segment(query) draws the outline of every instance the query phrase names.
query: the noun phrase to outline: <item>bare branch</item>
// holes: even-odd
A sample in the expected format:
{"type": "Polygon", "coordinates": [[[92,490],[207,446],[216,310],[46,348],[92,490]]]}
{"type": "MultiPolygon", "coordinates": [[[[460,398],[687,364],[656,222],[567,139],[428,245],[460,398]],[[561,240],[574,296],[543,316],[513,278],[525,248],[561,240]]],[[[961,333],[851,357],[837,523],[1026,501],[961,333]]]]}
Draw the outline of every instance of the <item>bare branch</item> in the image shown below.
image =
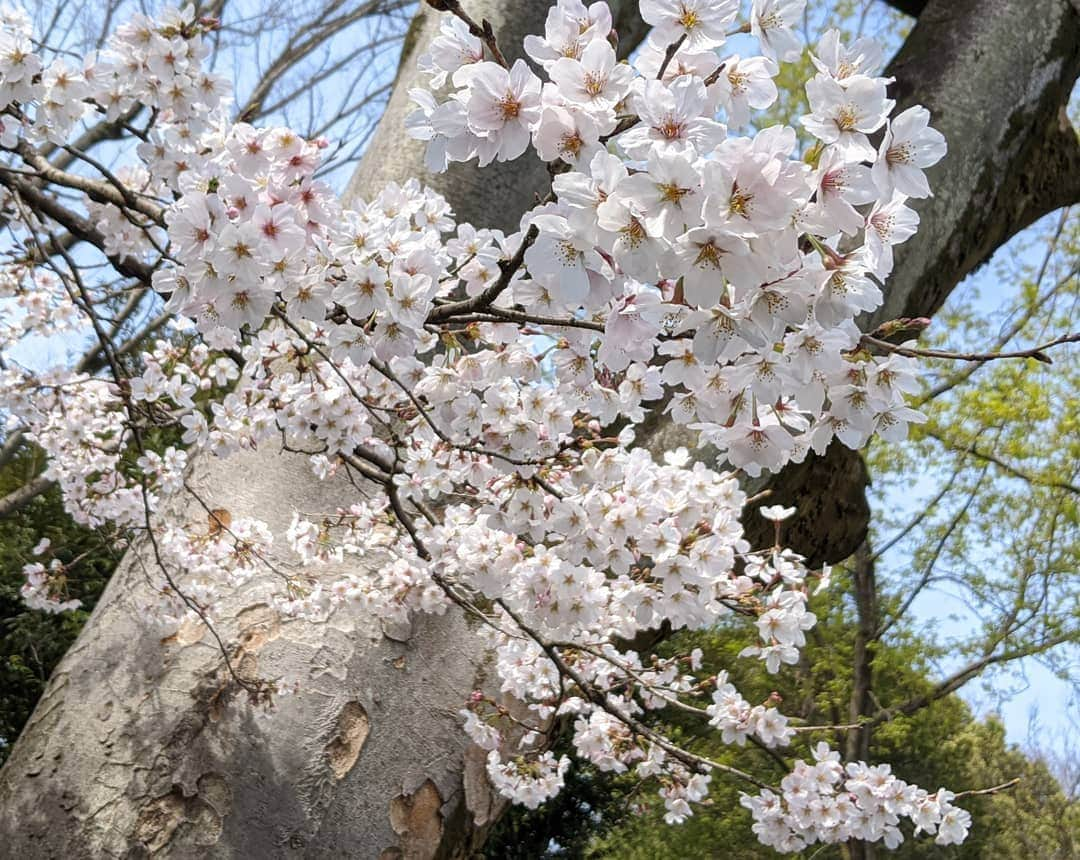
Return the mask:
{"type": "Polygon", "coordinates": [[[15,490],[0,499],[0,520],[8,517],[25,507],[29,503],[52,487],[54,482],[44,476],[38,475],[15,490]]]}
{"type": "Polygon", "coordinates": [[[478,25],[461,6],[459,0],[424,0],[427,4],[437,11],[449,12],[464,22],[473,36],[480,39],[484,43],[495,62],[507,69],[511,68],[497,43],[497,39],[489,22],[485,19],[478,25]]]}
{"type": "MultiPolygon", "coordinates": [[[[1068,481],[1052,478],[1048,479],[1033,475],[1014,465],[1009,463],[993,453],[984,450],[972,444],[967,450],[971,455],[979,459],[993,464],[1011,476],[1023,480],[1028,483],[1063,490],[1080,495],[1080,486],[1068,481]]],[[[950,447],[955,447],[954,443],[932,429],[923,429],[925,433],[940,442],[950,447]]]]}
{"type": "Polygon", "coordinates": [[[980,363],[1001,359],[1022,358],[1031,358],[1046,364],[1053,364],[1052,359],[1045,353],[1048,349],[1060,345],[1080,342],[1080,332],[1061,336],[1039,346],[1028,349],[1008,352],[970,353],[951,352],[943,350],[915,348],[894,344],[870,335],[865,335],[861,338],[863,343],[885,352],[911,357],[935,358],[980,363]]]}

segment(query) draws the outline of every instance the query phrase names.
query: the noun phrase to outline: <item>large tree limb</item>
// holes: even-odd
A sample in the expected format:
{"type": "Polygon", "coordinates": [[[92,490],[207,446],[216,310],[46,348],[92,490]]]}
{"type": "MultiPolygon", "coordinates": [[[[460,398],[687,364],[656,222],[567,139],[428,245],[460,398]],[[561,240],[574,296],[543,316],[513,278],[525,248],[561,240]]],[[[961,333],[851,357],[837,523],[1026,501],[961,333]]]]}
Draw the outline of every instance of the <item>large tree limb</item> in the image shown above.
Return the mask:
{"type": "Polygon", "coordinates": [[[927,4],[927,0],[882,0],[888,5],[906,14],[917,18],[921,13],[927,4]]]}
{"type": "MultiPolygon", "coordinates": [[[[136,279],[147,286],[151,285],[154,268],[133,257],[110,254],[105,251],[106,241],[104,236],[91,220],[66,207],[55,197],[43,191],[35,184],[18,173],[0,167],[0,185],[19,195],[34,212],[47,217],[64,227],[71,235],[96,247],[109,261],[119,274],[136,279]]],[[[45,259],[45,254],[39,252],[34,254],[35,258],[45,259]]]]}
{"type": "Polygon", "coordinates": [[[53,481],[39,474],[15,490],[0,498],[0,520],[19,510],[35,498],[47,490],[53,485],[53,481]]]}
{"type": "Polygon", "coordinates": [[[888,284],[885,306],[875,315],[874,323],[902,316],[931,316],[960,281],[988,259],[998,247],[1041,216],[1080,200],[1080,143],[1064,112],[1080,69],[1080,14],[1069,0],[930,0],[887,73],[897,77],[894,94],[900,110],[917,103],[925,105],[950,144],[948,156],[929,174],[935,197],[915,204],[922,220],[918,235],[898,251],[896,269],[888,284]]]}

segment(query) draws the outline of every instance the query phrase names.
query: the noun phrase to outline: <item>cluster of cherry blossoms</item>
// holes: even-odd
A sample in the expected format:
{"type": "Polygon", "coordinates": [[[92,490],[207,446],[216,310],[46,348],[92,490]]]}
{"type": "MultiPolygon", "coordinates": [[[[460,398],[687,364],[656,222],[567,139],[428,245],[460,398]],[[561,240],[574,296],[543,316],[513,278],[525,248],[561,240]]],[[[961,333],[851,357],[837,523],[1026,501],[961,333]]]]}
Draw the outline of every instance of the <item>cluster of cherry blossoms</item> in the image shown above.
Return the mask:
{"type": "Polygon", "coordinates": [[[59,558],[44,559],[50,550],[51,541],[47,537],[38,542],[31,552],[34,557],[42,560],[28,563],[23,569],[27,580],[21,589],[21,595],[28,608],[52,612],[61,612],[77,609],[83,604],[79,599],[57,600],[55,590],[58,580],[64,576],[64,564],[59,558]]]}
{"type": "Polygon", "coordinates": [[[931,794],[896,777],[887,764],[872,767],[862,763],[841,764],[839,754],[820,742],[813,750],[814,765],[798,760],[791,773],[782,779],[780,795],[766,789],[756,796],[743,795],[741,803],[750,810],[755,821],[753,829],[763,843],[785,853],[795,853],[814,843],[838,844],[854,839],[884,843],[890,850],[898,847],[905,839],[899,825],[902,817],[914,824],[914,832],[934,834],[937,845],[959,844],[966,838],[971,819],[969,813],[951,803],[955,795],[943,788],[931,794]]]}
{"type": "Polygon", "coordinates": [[[63,491],[66,509],[79,524],[97,526],[110,522],[123,528],[141,524],[143,517],[143,503],[138,491],[129,486],[120,469],[126,416],[119,404],[114,388],[108,381],[85,374],[75,375],[61,372],[31,379],[17,368],[0,372],[0,383],[5,393],[5,409],[9,428],[21,427],[29,431],[29,437],[42,448],[47,458],[45,477],[57,481],[63,491]],[[109,499],[104,510],[98,509],[98,501],[104,498],[109,499]]]}
{"type": "MultiPolygon", "coordinates": [[[[839,442],[858,448],[874,434],[899,439],[919,416],[903,400],[917,385],[913,360],[868,349],[854,319],[880,306],[894,246],[912,235],[919,221],[905,200],[930,194],[923,170],[944,155],[944,142],[918,106],[893,117],[875,46],[826,34],[815,51],[806,147],[787,126],[737,134],[776,99],[778,64],[798,57],[802,0],[754,0],[743,24],[738,0],[641,0],[652,34],[633,64],[618,61],[607,4],[560,0],[512,66],[466,16],[448,14],[422,65],[432,89],[415,91],[409,133],[428,142],[428,165],[514,160],[531,147],[555,167],[552,193],[509,233],[455,223],[447,201],[412,179],[346,205],[317,177],[327,142],[229,121],[225,83],[204,69],[204,28],[189,9],[124,25],[103,52],[77,68],[35,55],[25,19],[0,17],[0,146],[34,168],[41,144],[62,142],[92,113],[111,119],[152,110],[131,162],[95,183],[71,180],[110,260],[160,294],[178,326],[126,371],[113,359],[111,380],[83,366],[37,375],[15,365],[0,372],[8,428],[43,447],[68,509],[81,522],[148,534],[164,577],[156,617],[172,626],[193,615],[212,622],[224,590],[257,587],[281,614],[314,622],[354,607],[393,622],[457,607],[478,615],[495,660],[499,694],[516,698],[527,718],[511,717],[500,700],[479,692],[462,712],[467,734],[487,751],[490,781],[504,796],[533,807],[559,791],[570,760],[544,749],[553,720],[572,720],[574,753],[598,768],[657,780],[669,822],[683,821],[706,796],[716,764],[684,751],[652,727],[651,710],[694,710],[730,743],[787,746],[797,730],[773,700],[748,702],[723,673],[702,674],[700,652],[664,659],[628,645],[645,630],[706,628],[743,615],[754,622],[753,642],[742,651],[774,673],[795,662],[815,619],[808,600],[829,578],[781,543],[779,524],[793,509],[761,509],[778,526],[775,546],[751,547],[740,522],[749,502],[730,466],[756,477],[839,442]],[[186,492],[187,453],[177,446],[158,453],[143,445],[145,429],[180,427],[183,443],[222,456],[252,448],[300,452],[320,481],[344,474],[374,491],[331,512],[297,512],[284,536],[198,499],[208,515],[188,524],[161,516],[161,499],[186,492]],[[635,426],[659,409],[718,452],[716,463],[694,462],[684,448],[657,459],[635,443],[635,426]],[[733,33],[756,39],[759,55],[722,55],[733,33]],[[345,558],[379,557],[373,569],[341,574],[345,558]]],[[[967,814],[862,762],[843,768],[828,749],[749,803],[761,840],[782,850],[851,838],[898,841],[901,815],[945,844],[963,838],[967,814]]],[[[57,321],[94,320],[93,307],[63,275],[47,280],[27,261],[5,268],[0,297],[17,303],[21,322],[3,327],[3,349],[57,321]]],[[[26,567],[31,605],[64,610],[63,571],[37,560],[26,567]]],[[[29,247],[45,220],[28,219],[29,247]]]]}
{"type": "Polygon", "coordinates": [[[34,48],[29,17],[21,10],[5,8],[0,17],[0,101],[3,147],[14,148],[18,137],[64,145],[79,121],[95,110],[112,121],[122,117],[138,104],[163,112],[165,118],[155,139],[145,145],[193,151],[194,140],[180,145],[180,138],[202,130],[204,117],[228,94],[228,81],[203,69],[208,50],[200,35],[203,24],[195,20],[194,6],[183,10],[165,9],[155,20],[140,14],[117,29],[104,50],[88,56],[78,65],[61,55],[46,64],[34,48]],[[28,107],[34,103],[35,111],[12,110],[13,106],[28,107]]]}
{"type": "Polygon", "coordinates": [[[833,438],[858,448],[876,432],[890,439],[903,438],[908,422],[921,418],[903,402],[915,385],[913,363],[894,355],[883,359],[861,353],[854,318],[882,304],[880,285],[892,270],[892,247],[913,235],[919,219],[904,201],[930,194],[922,169],[941,159],[946,147],[921,107],[910,108],[890,122],[885,78],[871,77],[881,53],[864,39],[846,48],[834,30],[824,37],[814,58],[819,72],[806,86],[812,110],[801,122],[818,142],[802,153],[794,129],[774,125],[750,137],[732,133],[747,124],[750,108],[767,108],[776,98],[777,61],[799,55],[790,27],[801,18],[801,3],[754,2],[750,22],[765,56],[721,59],[716,52],[738,12],[740,3],[642,3],[643,17],[656,28],[633,66],[617,62],[606,5],[563,2],[551,8],[544,37],[529,37],[525,51],[548,78],[545,83],[523,59],[508,68],[483,58],[483,43],[459,18],[448,18],[420,67],[431,70],[433,87],[454,86],[442,103],[427,91],[413,91],[420,108],[411,118],[412,134],[428,141],[429,165],[476,158],[481,163],[518,157],[531,144],[543,160],[563,160],[571,169],[554,178],[553,201],[533,209],[522,221],[539,232],[524,256],[529,278],[500,298],[554,315],[571,313],[604,320],[604,339],[583,335],[574,369],[620,372],[637,363],[660,365],[672,395],[666,407],[673,420],[699,431],[733,465],[754,474],[823,450],[833,438]],[[883,131],[881,147],[872,147],[868,134],[883,131]]]}

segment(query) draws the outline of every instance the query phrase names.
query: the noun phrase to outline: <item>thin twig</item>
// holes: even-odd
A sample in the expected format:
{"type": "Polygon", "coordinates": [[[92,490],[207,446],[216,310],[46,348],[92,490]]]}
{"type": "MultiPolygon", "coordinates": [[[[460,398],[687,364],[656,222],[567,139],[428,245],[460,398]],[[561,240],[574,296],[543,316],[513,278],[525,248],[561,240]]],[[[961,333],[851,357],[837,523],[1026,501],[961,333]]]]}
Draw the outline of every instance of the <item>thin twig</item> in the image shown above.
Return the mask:
{"type": "Polygon", "coordinates": [[[485,45],[495,61],[504,68],[509,69],[510,67],[505,57],[498,46],[496,37],[489,22],[485,19],[479,24],[462,8],[459,0],[426,0],[427,4],[437,11],[448,12],[464,22],[473,36],[480,39],[485,45]]]}
{"type": "Polygon", "coordinates": [[[679,39],[674,42],[669,44],[665,50],[665,54],[656,76],[656,80],[662,80],[667,69],[677,52],[685,42],[687,37],[685,32],[679,39]]]}
{"type": "Polygon", "coordinates": [[[1030,349],[1005,352],[977,353],[962,353],[943,350],[918,348],[899,345],[868,335],[862,337],[862,343],[872,346],[883,351],[910,357],[932,358],[973,362],[986,362],[1000,359],[1031,358],[1046,364],[1053,364],[1052,359],[1044,352],[1055,346],[1072,343],[1080,342],[1080,333],[1071,333],[1030,349]]]}
{"type": "Polygon", "coordinates": [[[953,796],[953,800],[967,797],[989,795],[999,793],[1016,787],[1022,780],[1019,776],[1003,783],[983,789],[962,791],[957,793],[953,796]]]}

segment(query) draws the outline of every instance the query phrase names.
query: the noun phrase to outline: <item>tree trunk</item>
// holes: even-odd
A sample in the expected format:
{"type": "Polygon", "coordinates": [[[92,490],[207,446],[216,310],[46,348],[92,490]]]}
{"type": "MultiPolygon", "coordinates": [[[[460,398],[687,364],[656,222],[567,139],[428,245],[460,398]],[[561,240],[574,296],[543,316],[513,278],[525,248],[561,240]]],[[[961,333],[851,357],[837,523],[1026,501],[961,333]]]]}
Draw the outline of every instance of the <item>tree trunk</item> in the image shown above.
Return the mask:
{"type": "MultiPolygon", "coordinates": [[[[202,629],[192,625],[165,639],[144,621],[139,607],[153,596],[145,549],[128,553],[83,632],[61,663],[0,776],[0,830],[10,857],[301,857],[420,858],[469,856],[501,808],[484,781],[481,755],[467,747],[456,713],[470,691],[491,676],[477,638],[460,614],[418,619],[410,631],[380,630],[379,620],[344,611],[324,625],[289,622],[273,615],[255,583],[228,596],[220,629],[241,675],[300,679],[302,694],[282,699],[272,716],[246,706],[224,672],[220,654],[202,629]]],[[[1076,73],[1080,26],[1067,0],[932,0],[897,60],[904,98],[929,105],[952,148],[933,178],[939,196],[922,207],[925,229],[904,248],[888,306],[934,310],[955,283],[1009,235],[1043,212],[1072,200],[1080,171],[1058,173],[1076,160],[1076,144],[1055,124],[1076,73]]],[[[280,533],[294,509],[332,511],[355,491],[314,481],[303,459],[261,451],[221,461],[198,457],[191,480],[211,506],[265,519],[280,533]]],[[[827,457],[785,474],[773,499],[799,501],[808,548],[818,558],[835,558],[853,551],[866,527],[859,507],[866,474],[860,458],[835,445],[827,457]]],[[[548,180],[542,165],[521,161],[484,170],[458,166],[443,178],[424,177],[447,195],[461,218],[510,229],[548,180]]],[[[349,193],[370,195],[384,180],[423,176],[420,148],[402,133],[413,60],[432,35],[431,13],[422,9],[411,31],[390,105],[349,193]]],[[[511,51],[525,32],[541,32],[547,5],[539,0],[468,0],[475,18],[487,17],[511,51]]],[[[627,0],[616,10],[625,53],[642,29],[627,0]]],[[[175,516],[206,517],[188,505],[175,516]]]]}
{"type": "MultiPolygon", "coordinates": [[[[873,703],[872,696],[874,644],[879,624],[877,601],[877,586],[873,553],[869,543],[865,540],[855,552],[852,567],[853,590],[857,619],[852,668],[852,691],[847,722],[854,724],[872,713],[873,703]]],[[[872,728],[869,726],[847,732],[844,755],[847,760],[869,761],[872,728]]],[[[852,839],[847,846],[849,860],[874,860],[876,853],[875,843],[852,839]]]]}

